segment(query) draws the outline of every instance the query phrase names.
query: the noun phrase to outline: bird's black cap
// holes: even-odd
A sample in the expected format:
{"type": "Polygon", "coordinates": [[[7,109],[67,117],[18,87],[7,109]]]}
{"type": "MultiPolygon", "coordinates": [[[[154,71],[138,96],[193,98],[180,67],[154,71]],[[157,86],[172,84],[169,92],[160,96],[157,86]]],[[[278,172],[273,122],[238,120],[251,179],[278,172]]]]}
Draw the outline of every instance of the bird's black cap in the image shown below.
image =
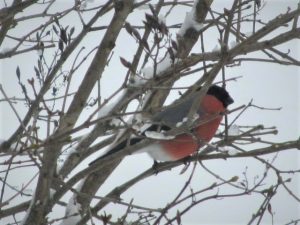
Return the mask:
{"type": "Polygon", "coordinates": [[[227,108],[227,106],[233,103],[234,101],[227,91],[223,88],[219,86],[215,85],[213,85],[208,89],[207,93],[208,95],[212,95],[216,97],[216,98],[222,102],[224,107],[227,108]]]}

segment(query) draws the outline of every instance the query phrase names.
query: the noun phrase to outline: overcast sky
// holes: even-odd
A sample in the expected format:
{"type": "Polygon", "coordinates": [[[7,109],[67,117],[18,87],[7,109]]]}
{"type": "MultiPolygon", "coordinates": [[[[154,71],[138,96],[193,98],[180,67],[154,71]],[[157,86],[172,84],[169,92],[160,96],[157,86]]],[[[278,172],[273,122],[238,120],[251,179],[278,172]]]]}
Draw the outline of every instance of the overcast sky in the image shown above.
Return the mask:
{"type": "MultiPolygon", "coordinates": [[[[254,104],[266,107],[282,107],[281,111],[263,111],[256,109],[249,110],[237,121],[237,125],[249,125],[262,124],[266,126],[278,126],[279,134],[267,138],[271,141],[282,141],[293,140],[299,137],[299,116],[300,112],[299,99],[299,79],[300,73],[299,68],[291,66],[282,66],[271,64],[248,62],[239,67],[225,69],[228,77],[243,76],[236,82],[229,82],[227,88],[235,100],[234,107],[249,103],[252,98],[254,104]]],[[[183,217],[184,225],[201,224],[242,224],[250,219],[251,215],[263,199],[251,196],[238,199],[222,200],[214,200],[193,209],[183,217]]],[[[134,203],[152,207],[164,207],[164,203],[168,202],[183,186],[191,170],[182,175],[178,174],[183,167],[171,170],[145,180],[132,188],[122,196],[124,200],[129,200],[134,197],[134,203]]],[[[24,54],[0,61],[1,71],[1,83],[9,96],[22,97],[15,73],[16,65],[20,66],[23,81],[33,76],[33,70],[37,57],[36,53],[24,54]]],[[[131,59],[135,49],[135,43],[125,35],[121,35],[117,42],[114,55],[109,67],[105,69],[105,76],[102,80],[102,95],[107,97],[122,84],[124,76],[124,69],[112,65],[120,65],[118,56],[131,59]]],[[[204,163],[207,167],[225,178],[229,178],[236,175],[242,178],[247,164],[247,174],[250,180],[257,175],[261,176],[265,168],[257,164],[251,159],[234,159],[230,160],[216,160],[204,163]]],[[[126,181],[152,165],[152,160],[145,154],[128,156],[116,170],[108,182],[104,185],[99,195],[103,195],[114,187],[126,181]]],[[[272,206],[275,213],[275,221],[280,224],[299,217],[299,206],[287,193],[283,192],[272,200],[272,206]]],[[[5,139],[9,137],[19,124],[14,114],[7,104],[0,102],[0,138],[5,139]]],[[[267,21],[281,12],[286,12],[288,6],[295,8],[297,1],[281,0],[283,1],[269,1],[265,12],[258,17],[267,21]]],[[[292,152],[287,153],[281,153],[275,163],[282,169],[288,169],[299,168],[299,156],[292,152]]],[[[206,186],[215,180],[199,166],[192,185],[196,189],[206,186]]],[[[33,174],[29,169],[13,172],[14,176],[9,179],[10,184],[17,186],[31,178],[33,174]]],[[[166,19],[167,26],[182,21],[188,8],[182,7],[166,19]]],[[[212,32],[206,35],[206,50],[210,51],[215,47],[218,37],[216,33],[212,32]]],[[[101,39],[98,33],[93,33],[84,43],[88,49],[93,48],[101,39]]],[[[280,48],[290,50],[292,55],[299,57],[299,42],[294,41],[280,48]]],[[[133,23],[143,20],[145,11],[139,10],[128,19],[133,23]]],[[[177,82],[177,86],[186,86],[199,77],[200,73],[177,82]]],[[[127,208],[118,208],[114,205],[110,205],[105,211],[122,215],[127,208]]],[[[214,10],[223,11],[224,5],[232,2],[218,0],[213,5],[214,10]]],[[[292,189],[299,192],[299,179],[292,181],[292,189]]],[[[15,31],[15,35],[20,35],[32,25],[25,24],[22,30],[15,31]]],[[[23,104],[19,104],[15,107],[24,115],[26,109],[23,104]]],[[[169,103],[176,99],[178,93],[174,91],[167,101],[169,103]]],[[[57,207],[53,214],[58,215],[63,215],[61,208],[57,207]]],[[[251,25],[242,28],[244,32],[251,31],[251,25]]],[[[225,193],[230,193],[231,188],[219,190],[225,193]]],[[[1,46],[1,50],[10,46],[8,41],[5,46],[1,46]]],[[[271,217],[266,218],[266,224],[271,222],[271,217]]],[[[199,45],[193,51],[200,52],[199,45]]],[[[108,23],[102,19],[101,25],[108,23]]],[[[80,70],[84,73],[86,65],[80,70]]],[[[62,22],[68,24],[71,19],[62,22]]],[[[89,162],[85,162],[80,166],[84,166],[89,162]]],[[[61,3],[61,8],[67,3],[61,3]]],[[[271,176],[270,181],[276,177],[271,176]]]]}

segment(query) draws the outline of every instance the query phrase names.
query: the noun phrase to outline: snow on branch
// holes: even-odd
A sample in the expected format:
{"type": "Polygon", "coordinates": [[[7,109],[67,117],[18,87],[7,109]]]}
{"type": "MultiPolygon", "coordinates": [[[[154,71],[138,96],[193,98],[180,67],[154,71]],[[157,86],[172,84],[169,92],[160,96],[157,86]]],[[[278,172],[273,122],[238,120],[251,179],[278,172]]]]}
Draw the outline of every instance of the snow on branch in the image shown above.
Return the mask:
{"type": "Polygon", "coordinates": [[[196,5],[197,5],[199,0],[195,0],[191,11],[186,13],[186,15],[183,23],[179,31],[178,30],[178,35],[182,37],[186,34],[187,30],[192,28],[198,32],[203,28],[203,23],[198,23],[200,22],[196,21],[196,15],[195,17],[196,11],[196,5]]]}

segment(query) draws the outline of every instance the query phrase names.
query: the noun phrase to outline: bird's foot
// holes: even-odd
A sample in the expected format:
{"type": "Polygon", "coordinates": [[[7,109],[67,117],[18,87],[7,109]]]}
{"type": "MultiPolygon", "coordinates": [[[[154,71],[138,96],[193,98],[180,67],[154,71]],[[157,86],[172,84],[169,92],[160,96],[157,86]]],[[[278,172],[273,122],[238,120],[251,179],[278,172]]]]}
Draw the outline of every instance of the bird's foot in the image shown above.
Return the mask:
{"type": "Polygon", "coordinates": [[[158,165],[159,165],[158,161],[154,160],[153,161],[152,169],[153,169],[155,174],[157,175],[159,171],[158,170],[158,165]]]}
{"type": "Polygon", "coordinates": [[[184,163],[183,164],[187,165],[191,164],[190,163],[191,156],[187,156],[183,158],[180,160],[184,163]]]}

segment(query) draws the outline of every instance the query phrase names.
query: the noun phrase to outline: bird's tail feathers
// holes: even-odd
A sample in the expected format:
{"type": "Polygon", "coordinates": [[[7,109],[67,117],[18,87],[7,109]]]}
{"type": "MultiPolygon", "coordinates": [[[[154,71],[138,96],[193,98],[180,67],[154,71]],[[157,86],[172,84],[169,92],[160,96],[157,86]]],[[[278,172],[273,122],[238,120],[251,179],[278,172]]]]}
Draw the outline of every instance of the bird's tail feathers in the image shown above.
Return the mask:
{"type": "Polygon", "coordinates": [[[119,143],[113,147],[101,156],[95,160],[90,163],[89,165],[91,165],[98,161],[118,152],[125,148],[125,147],[133,145],[141,141],[142,139],[143,138],[139,138],[135,137],[137,138],[132,138],[129,140],[125,140],[119,143]]]}
{"type": "MultiPolygon", "coordinates": [[[[162,130],[167,131],[171,129],[171,128],[165,125],[159,124],[151,124],[153,125],[148,126],[150,125],[145,126],[143,131],[140,137],[130,137],[130,139],[124,140],[122,142],[118,143],[101,156],[90,163],[89,165],[91,165],[98,161],[118,152],[126,147],[136,144],[145,138],[145,132],[148,131],[153,131],[158,132],[162,130]]],[[[145,151],[139,151],[136,153],[140,153],[145,151]]]]}

